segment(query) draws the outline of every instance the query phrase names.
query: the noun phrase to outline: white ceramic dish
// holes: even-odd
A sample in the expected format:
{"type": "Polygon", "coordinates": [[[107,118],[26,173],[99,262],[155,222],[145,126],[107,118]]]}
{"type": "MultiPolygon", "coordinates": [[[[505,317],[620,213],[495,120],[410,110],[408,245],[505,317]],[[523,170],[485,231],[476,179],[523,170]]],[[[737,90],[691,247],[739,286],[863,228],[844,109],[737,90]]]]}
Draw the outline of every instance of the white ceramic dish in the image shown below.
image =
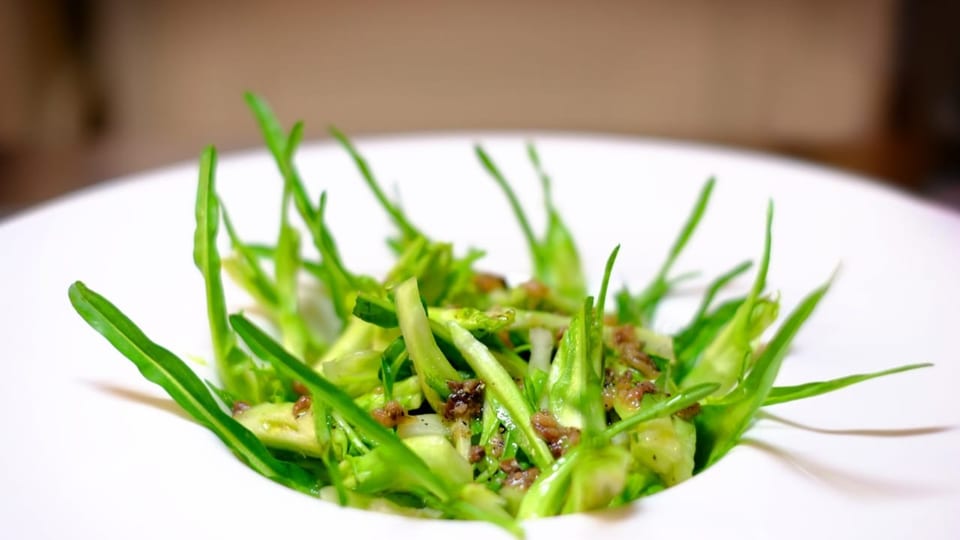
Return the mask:
{"type": "MultiPolygon", "coordinates": [[[[956,338],[960,322],[960,216],[845,175],[816,167],[744,153],[689,145],[621,138],[535,135],[554,182],[558,204],[574,231],[595,280],[612,245],[623,244],[614,279],[641,284],[654,272],[704,179],[715,174],[719,180],[707,218],[676,269],[704,271],[661,313],[663,327],[679,325],[697,302],[701,286],[711,276],[761,251],[766,198],[776,199],[773,257],[768,286],[780,291],[787,310],[843,262],[839,280],[801,333],[782,371],[782,384],[818,379],[930,360],[936,367],[866,383],[835,394],[768,409],[783,420],[763,419],[748,433],[748,441],[712,469],[686,483],[617,512],[528,522],[529,538],[563,538],[590,535],[607,538],[960,538],[960,368],[956,338]]],[[[124,309],[151,337],[185,357],[209,354],[201,280],[191,262],[195,169],[192,164],[151,172],[68,197],[0,223],[3,357],[0,361],[0,409],[4,415],[0,461],[0,538],[230,538],[384,538],[388,533],[417,538],[506,537],[501,531],[483,524],[414,520],[341,508],[292,492],[249,471],[208,432],[192,422],[73,312],[66,295],[68,284],[80,278],[124,309]]],[[[488,134],[361,139],[359,144],[383,182],[398,184],[405,207],[431,235],[488,248],[487,267],[518,274],[528,269],[525,247],[502,196],[476,163],[470,145],[481,139],[540,218],[538,185],[524,156],[523,137],[488,134]]],[[[377,275],[386,268],[386,222],[343,152],[325,144],[306,146],[298,161],[312,191],[329,190],[329,218],[349,265],[377,275]]],[[[221,159],[218,188],[242,234],[253,240],[270,240],[276,232],[279,179],[271,161],[261,152],[221,159]]]]}

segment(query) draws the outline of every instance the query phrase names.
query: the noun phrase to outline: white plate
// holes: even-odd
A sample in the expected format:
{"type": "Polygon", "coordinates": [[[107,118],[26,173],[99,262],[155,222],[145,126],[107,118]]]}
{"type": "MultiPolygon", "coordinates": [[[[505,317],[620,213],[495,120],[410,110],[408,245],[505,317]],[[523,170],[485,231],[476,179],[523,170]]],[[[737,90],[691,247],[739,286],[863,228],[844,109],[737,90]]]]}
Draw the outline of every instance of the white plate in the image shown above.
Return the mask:
{"type": "MultiPolygon", "coordinates": [[[[546,135],[537,137],[561,209],[576,234],[594,281],[612,245],[624,244],[614,278],[641,285],[655,270],[706,177],[716,174],[719,180],[708,215],[676,270],[704,270],[661,315],[665,328],[682,323],[709,277],[760,252],[766,199],[776,199],[773,257],[768,286],[781,291],[785,311],[842,265],[838,281],[800,336],[781,373],[781,383],[796,383],[926,360],[937,367],[870,382],[831,395],[771,408],[769,412],[806,428],[767,418],[748,432],[749,442],[694,480],[616,512],[527,523],[530,538],[554,538],[588,534],[614,538],[960,538],[960,378],[956,338],[960,324],[960,216],[826,169],[733,151],[635,139],[546,135]]],[[[505,537],[489,525],[413,520],[340,508],[301,495],[257,476],[229,454],[214,436],[192,422],[73,312],[65,292],[79,278],[123,308],[148,334],[184,357],[209,355],[201,279],[191,259],[196,166],[191,164],[149,173],[74,195],[0,224],[3,355],[0,373],[0,410],[4,414],[0,463],[0,538],[230,538],[378,538],[395,531],[416,538],[505,537]]],[[[518,229],[500,193],[474,160],[471,143],[482,139],[530,207],[535,224],[542,216],[537,182],[525,158],[522,136],[481,135],[361,139],[361,147],[384,183],[400,185],[403,205],[431,235],[488,248],[487,267],[521,273],[529,267],[518,229]]],[[[348,265],[376,274],[386,269],[386,221],[343,152],[321,143],[304,149],[298,161],[311,190],[329,189],[331,221],[348,265]]],[[[221,160],[219,189],[243,236],[267,242],[275,236],[279,180],[272,163],[260,152],[221,160]]]]}

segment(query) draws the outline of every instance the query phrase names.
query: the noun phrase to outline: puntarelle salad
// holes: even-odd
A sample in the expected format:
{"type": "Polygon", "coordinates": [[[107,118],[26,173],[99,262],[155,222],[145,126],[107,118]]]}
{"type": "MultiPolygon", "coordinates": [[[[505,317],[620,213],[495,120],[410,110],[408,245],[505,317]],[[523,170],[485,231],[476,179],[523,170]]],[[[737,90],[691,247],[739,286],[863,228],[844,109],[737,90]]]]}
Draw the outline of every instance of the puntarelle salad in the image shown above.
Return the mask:
{"type": "Polygon", "coordinates": [[[686,327],[670,336],[653,329],[654,314],[675,283],[670,271],[705,211],[715,182],[708,181],[655,278],[638,293],[623,287],[606,303],[610,275],[619,247],[608,256],[600,289],[591,295],[573,237],[552,202],[551,183],[533,146],[528,146],[530,162],[542,182],[547,217],[546,230],[538,237],[503,174],[480,145],[475,148],[479,161],[508,200],[529,247],[534,275],[524,283],[509,283],[502,276],[479,269],[483,252],[473,248],[460,255],[451,244],[426,235],[397,203],[386,196],[366,161],[343,133],[332,131],[397,229],[388,242],[397,258],[382,280],[350,271],[325,218],[326,194],[312,200],[293,160],[303,134],[302,122],[286,132],[260,97],[245,95],[284,181],[276,245],[244,243],[215,191],[216,152],[211,146],[201,155],[193,258],[203,278],[218,382],[205,381],[173,353],[153,342],[111,302],[78,281],[70,287],[69,298],[78,313],[199,423],[214,432],[235,455],[261,475],[304,493],[353,507],[426,517],[489,521],[520,535],[522,520],[620,506],[678,484],[716,463],[740,441],[762,407],[815,396],[872,378],[930,365],[919,364],[794,386],[775,386],[775,379],[794,336],[827,291],[829,282],[806,296],[765,343],[759,340],[778,317],[778,297],[765,292],[771,242],[772,203],[767,211],[765,244],[748,294],[718,303],[719,291],[753,266],[748,260],[714,279],[686,327]],[[245,289],[269,324],[259,325],[243,313],[228,314],[222,279],[223,271],[245,289]],[[217,244],[222,222],[233,253],[222,259],[217,244]],[[304,241],[316,248],[314,256],[302,256],[304,241]],[[294,225],[294,211],[308,233],[294,225]]]}

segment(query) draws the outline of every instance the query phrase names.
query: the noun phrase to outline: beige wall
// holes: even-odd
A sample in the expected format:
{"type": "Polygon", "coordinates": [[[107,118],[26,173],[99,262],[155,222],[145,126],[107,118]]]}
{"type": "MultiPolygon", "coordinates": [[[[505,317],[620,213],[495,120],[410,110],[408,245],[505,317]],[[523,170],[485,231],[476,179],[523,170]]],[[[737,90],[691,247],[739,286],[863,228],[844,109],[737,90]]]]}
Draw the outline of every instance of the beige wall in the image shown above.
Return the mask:
{"type": "Polygon", "coordinates": [[[817,140],[850,140],[873,128],[890,69],[892,2],[883,0],[769,2],[764,0],[657,2],[458,2],[425,0],[401,2],[115,2],[107,3],[103,48],[120,129],[137,136],[187,138],[216,135],[231,140],[247,140],[236,132],[250,131],[238,93],[251,87],[270,97],[286,117],[303,116],[316,125],[334,121],[353,131],[400,131],[413,129],[520,128],[584,129],[706,138],[817,140]]]}
{"type": "MultiPolygon", "coordinates": [[[[83,149],[82,175],[102,177],[194,156],[201,146],[212,141],[227,148],[257,144],[257,136],[240,97],[245,88],[265,94],[285,120],[306,119],[309,137],[321,135],[324,126],[332,122],[353,133],[448,129],[548,129],[608,131],[748,144],[766,148],[819,145],[854,146],[872,138],[881,127],[892,68],[894,0],[692,0],[671,2],[505,1],[466,2],[430,0],[384,1],[157,1],[98,0],[94,5],[94,68],[107,114],[106,130],[83,149]]],[[[14,85],[12,96],[29,102],[46,91],[62,104],[38,108],[51,118],[71,118],[69,108],[90,103],[80,98],[71,103],[52,81],[74,77],[67,63],[44,80],[41,90],[14,85]]],[[[6,103],[0,127],[0,144],[24,124],[24,109],[6,103]]],[[[46,122],[34,128],[36,140],[70,140],[66,123],[46,122]]],[[[21,58],[0,54],[0,69],[23,70],[23,57],[34,63],[37,55],[21,46],[21,58]]],[[[72,88],[81,94],[90,87],[78,82],[72,88]]],[[[0,29],[9,29],[12,18],[5,17],[0,29]]]]}

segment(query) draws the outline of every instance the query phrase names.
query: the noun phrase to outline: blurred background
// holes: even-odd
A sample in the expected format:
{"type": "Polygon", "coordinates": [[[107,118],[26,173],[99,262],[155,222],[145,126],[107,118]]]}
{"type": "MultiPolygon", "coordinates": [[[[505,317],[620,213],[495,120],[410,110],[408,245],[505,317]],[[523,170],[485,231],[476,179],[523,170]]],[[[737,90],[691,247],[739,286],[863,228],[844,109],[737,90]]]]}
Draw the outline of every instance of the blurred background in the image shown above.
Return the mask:
{"type": "Polygon", "coordinates": [[[433,130],[512,129],[574,130],[675,138],[758,149],[863,173],[902,189],[960,208],[960,2],[873,0],[577,1],[471,2],[416,0],[401,2],[352,1],[0,0],[0,214],[7,214],[97,181],[197,156],[203,145],[213,142],[224,151],[259,145],[259,136],[240,96],[247,88],[266,96],[284,121],[307,120],[307,138],[321,138],[325,126],[333,122],[353,135],[433,130]]]}

